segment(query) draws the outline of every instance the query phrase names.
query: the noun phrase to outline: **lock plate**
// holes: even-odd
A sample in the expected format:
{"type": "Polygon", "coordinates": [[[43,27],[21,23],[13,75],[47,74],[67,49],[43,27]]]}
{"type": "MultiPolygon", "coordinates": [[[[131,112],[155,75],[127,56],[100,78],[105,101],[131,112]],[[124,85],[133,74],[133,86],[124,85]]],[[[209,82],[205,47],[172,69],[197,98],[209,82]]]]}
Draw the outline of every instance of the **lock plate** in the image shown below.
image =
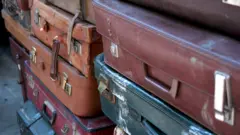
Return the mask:
{"type": "Polygon", "coordinates": [[[82,55],[82,44],[79,42],[75,40],[73,42],[73,48],[74,52],[79,54],[82,55]]]}
{"type": "Polygon", "coordinates": [[[240,7],[240,0],[222,0],[222,2],[228,4],[240,7]]]}
{"type": "Polygon", "coordinates": [[[70,96],[72,95],[72,87],[68,82],[68,75],[65,73],[63,73],[63,79],[62,84],[62,88],[67,95],[70,96]]]}
{"type": "Polygon", "coordinates": [[[34,23],[37,25],[39,25],[40,21],[40,18],[39,9],[36,9],[34,15],[34,23]]]}
{"type": "Polygon", "coordinates": [[[37,59],[36,61],[37,58],[36,57],[36,51],[37,51],[35,47],[32,47],[32,50],[30,52],[30,60],[34,63],[36,63],[37,59]]]}
{"type": "Polygon", "coordinates": [[[235,110],[234,109],[232,103],[232,99],[230,83],[230,77],[229,75],[222,72],[216,71],[215,74],[215,91],[214,100],[215,118],[218,120],[226,123],[230,125],[234,125],[235,110]]]}

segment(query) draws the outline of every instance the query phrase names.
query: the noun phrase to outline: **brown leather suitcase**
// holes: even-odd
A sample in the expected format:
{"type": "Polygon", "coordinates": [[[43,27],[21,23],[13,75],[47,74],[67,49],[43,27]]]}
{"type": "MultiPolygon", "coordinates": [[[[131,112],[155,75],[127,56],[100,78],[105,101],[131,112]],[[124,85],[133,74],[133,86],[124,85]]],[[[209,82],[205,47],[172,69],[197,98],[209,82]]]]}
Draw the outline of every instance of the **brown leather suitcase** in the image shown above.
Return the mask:
{"type": "MultiPolygon", "coordinates": [[[[5,20],[5,25],[8,31],[20,42],[30,51],[31,68],[33,72],[46,86],[59,100],[75,114],[79,116],[93,116],[98,115],[101,111],[99,95],[97,89],[96,91],[97,86],[96,81],[93,76],[87,78],[83,75],[76,69],[59,57],[57,57],[57,53],[60,44],[55,44],[55,52],[53,52],[43,44],[37,39],[28,35],[30,34],[26,31],[17,23],[9,16],[3,10],[2,14],[5,20]]],[[[58,41],[55,42],[59,43],[58,41]]]]}
{"type": "MultiPolygon", "coordinates": [[[[218,134],[236,135],[240,134],[239,126],[240,126],[239,98],[240,94],[239,90],[240,74],[240,49],[239,42],[225,36],[192,26],[183,22],[125,3],[118,0],[94,0],[95,13],[98,32],[103,35],[103,39],[105,59],[106,63],[125,76],[143,87],[148,91],[172,105],[218,134]]],[[[124,82],[120,83],[124,86],[124,82]]]]}
{"type": "Polygon", "coordinates": [[[34,1],[31,12],[32,19],[31,22],[32,26],[32,30],[35,36],[48,46],[52,48],[54,38],[58,38],[61,42],[60,52],[59,54],[87,77],[93,74],[90,72],[92,71],[93,61],[94,57],[103,51],[102,46],[101,36],[97,33],[94,25],[83,22],[79,20],[75,20],[76,18],[70,15],[63,11],[53,7],[45,4],[40,1],[34,1]]]}
{"type": "Polygon", "coordinates": [[[25,61],[25,65],[24,70],[25,72],[24,77],[26,80],[27,93],[29,100],[31,100],[36,107],[41,113],[44,119],[46,119],[50,124],[54,131],[59,135],[113,135],[113,130],[115,126],[113,122],[108,118],[102,114],[102,115],[95,117],[88,118],[78,117],[76,116],[59,101],[43,84],[41,80],[40,80],[32,73],[30,68],[29,61],[25,61]]]}
{"type": "Polygon", "coordinates": [[[25,29],[30,30],[30,12],[28,2],[28,0],[2,0],[3,8],[3,10],[4,8],[6,12],[7,11],[9,15],[19,22],[25,29]]]}
{"type": "Polygon", "coordinates": [[[238,40],[238,38],[240,34],[240,28],[238,24],[240,23],[239,15],[240,9],[240,2],[237,0],[125,0],[123,1],[127,1],[141,5],[149,9],[153,9],[158,11],[161,13],[167,13],[192,22],[205,25],[205,26],[209,26],[217,30],[220,30],[226,33],[235,36],[238,40]]]}
{"type": "Polygon", "coordinates": [[[25,60],[29,60],[29,56],[26,49],[23,47],[15,40],[11,37],[9,39],[11,51],[12,56],[13,60],[17,65],[19,73],[19,78],[18,82],[21,86],[21,88],[24,102],[25,101],[27,101],[27,96],[26,89],[24,81],[25,83],[25,81],[23,77],[24,77],[24,73],[23,69],[24,63],[25,60]]]}
{"type": "Polygon", "coordinates": [[[95,18],[92,4],[92,0],[67,0],[69,1],[63,0],[40,0],[49,5],[53,5],[66,11],[71,13],[72,14],[76,14],[78,12],[80,13],[79,16],[80,19],[85,20],[93,24],[95,24],[95,18]]]}

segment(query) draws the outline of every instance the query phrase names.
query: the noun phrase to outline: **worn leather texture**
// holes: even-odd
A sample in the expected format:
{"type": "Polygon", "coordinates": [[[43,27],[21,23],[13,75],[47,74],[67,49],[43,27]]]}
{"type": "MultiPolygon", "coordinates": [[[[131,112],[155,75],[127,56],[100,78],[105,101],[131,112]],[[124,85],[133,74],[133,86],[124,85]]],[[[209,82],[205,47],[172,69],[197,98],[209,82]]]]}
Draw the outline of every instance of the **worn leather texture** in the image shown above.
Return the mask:
{"type": "Polygon", "coordinates": [[[25,11],[30,10],[29,7],[29,0],[16,0],[17,2],[17,4],[20,9],[25,11]]]}
{"type": "MultiPolygon", "coordinates": [[[[30,11],[28,10],[22,10],[18,5],[18,1],[14,0],[2,0],[3,5],[3,9],[16,20],[22,25],[25,29],[30,30],[31,27],[30,26],[31,21],[30,16],[30,11]]],[[[27,4],[26,6],[28,6],[27,4]]]]}
{"type": "Polygon", "coordinates": [[[101,36],[97,32],[95,26],[79,20],[80,19],[73,20],[73,16],[56,8],[52,6],[47,5],[40,1],[34,1],[34,3],[31,12],[32,20],[31,22],[32,26],[32,30],[35,36],[48,46],[52,48],[53,41],[57,36],[61,43],[59,55],[65,59],[75,67],[87,77],[91,76],[93,75],[92,70],[93,60],[95,56],[103,51],[102,46],[101,36]],[[73,26],[73,30],[69,29],[74,20],[75,24],[73,26]],[[37,17],[38,21],[35,21],[37,17]],[[68,37],[70,34],[70,38],[68,37]],[[35,13],[38,12],[38,14],[35,13]]]}
{"type": "Polygon", "coordinates": [[[105,62],[113,68],[125,76],[138,84],[156,96],[164,100],[207,127],[218,134],[230,134],[235,135],[239,134],[238,126],[240,123],[239,117],[235,117],[235,121],[233,126],[224,123],[215,119],[214,101],[215,79],[214,75],[217,70],[230,76],[232,102],[235,109],[235,116],[239,114],[239,93],[238,91],[239,87],[238,83],[240,80],[239,71],[240,57],[239,53],[240,49],[239,42],[228,37],[189,25],[184,22],[155,13],[145,9],[116,0],[94,0],[95,13],[96,17],[96,23],[98,32],[104,36],[103,41],[104,46],[105,62]],[[114,54],[118,54],[117,58],[114,54]],[[178,80],[178,85],[175,84],[178,80]]]}
{"type": "MultiPolygon", "coordinates": [[[[47,111],[42,108],[43,105],[47,100],[54,109],[56,113],[56,115],[54,121],[51,126],[57,134],[62,134],[62,131],[64,127],[64,124],[68,129],[69,130],[65,133],[70,135],[74,134],[89,135],[112,135],[113,133],[113,129],[115,126],[106,116],[102,115],[96,116],[98,117],[85,118],[77,117],[60,102],[43,84],[31,71],[29,66],[27,62],[25,64],[25,76],[28,95],[28,98],[33,101],[34,104],[40,112],[47,111]]],[[[50,116],[51,117],[51,112],[47,112],[50,116]]]]}
{"type": "Polygon", "coordinates": [[[20,45],[18,42],[11,37],[9,38],[10,46],[11,50],[12,58],[17,65],[19,73],[19,78],[18,82],[21,86],[23,98],[24,101],[28,100],[27,99],[27,95],[25,94],[27,94],[25,85],[24,81],[25,81],[23,77],[24,73],[23,69],[24,65],[24,61],[27,60],[29,60],[29,56],[26,49],[21,46],[20,45]]]}
{"type": "Polygon", "coordinates": [[[92,0],[68,0],[70,1],[62,0],[40,0],[43,1],[45,3],[49,5],[53,5],[62,9],[73,14],[76,14],[77,11],[79,11],[82,13],[79,16],[80,19],[85,20],[93,24],[95,24],[95,18],[92,4],[92,0]]]}
{"type": "Polygon", "coordinates": [[[36,53],[35,57],[31,57],[36,60],[36,63],[31,62],[31,69],[38,78],[43,81],[43,82],[50,91],[67,107],[75,114],[79,116],[91,116],[98,115],[101,111],[99,96],[98,92],[96,90],[97,86],[95,78],[93,76],[87,78],[76,69],[59,57],[58,60],[58,80],[53,81],[50,76],[50,71],[52,52],[48,47],[41,43],[37,38],[31,37],[27,31],[26,31],[17,23],[9,16],[3,11],[2,14],[5,20],[5,25],[7,29],[27,50],[31,52],[35,47],[36,53]],[[70,87],[71,84],[71,90],[65,89],[67,86],[70,87]],[[67,76],[67,81],[64,80],[66,74],[67,76]],[[66,84],[64,88],[63,87],[64,81],[66,84]]]}
{"type": "Polygon", "coordinates": [[[238,6],[230,5],[223,2],[223,0],[210,0],[212,1],[205,0],[207,1],[201,0],[202,1],[194,0],[195,1],[189,0],[183,0],[179,1],[173,0],[123,0],[125,1],[135,3],[142,6],[146,7],[149,10],[154,10],[159,12],[160,13],[165,13],[170,14],[177,17],[181,19],[185,19],[186,21],[190,21],[198,24],[212,28],[216,30],[220,30],[220,31],[232,36],[239,37],[240,33],[239,31],[240,29],[239,25],[240,21],[238,13],[240,11],[240,7],[238,6]]]}
{"type": "Polygon", "coordinates": [[[102,109],[105,114],[112,120],[122,129],[128,134],[137,135],[149,135],[150,132],[154,135],[175,135],[184,134],[189,135],[194,132],[197,135],[213,135],[211,132],[205,129],[187,116],[183,115],[178,111],[174,109],[166,103],[147,92],[142,88],[126,78],[105,64],[103,55],[98,55],[95,61],[95,74],[100,86],[102,82],[107,82],[105,91],[101,91],[101,99],[102,109]],[[113,96],[115,99],[115,103],[109,100],[108,96],[113,96]]]}

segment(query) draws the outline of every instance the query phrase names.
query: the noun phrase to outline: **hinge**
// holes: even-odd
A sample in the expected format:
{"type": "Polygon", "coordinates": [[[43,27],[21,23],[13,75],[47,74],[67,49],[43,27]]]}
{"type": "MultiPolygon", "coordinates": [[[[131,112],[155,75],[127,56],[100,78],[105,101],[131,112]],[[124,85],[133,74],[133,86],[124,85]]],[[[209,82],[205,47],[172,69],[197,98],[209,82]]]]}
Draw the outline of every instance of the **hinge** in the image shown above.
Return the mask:
{"type": "Polygon", "coordinates": [[[218,120],[226,123],[230,125],[234,125],[234,118],[235,112],[232,103],[231,86],[230,81],[230,77],[229,75],[222,72],[216,71],[215,74],[215,91],[214,100],[215,118],[218,120]]]}
{"type": "Polygon", "coordinates": [[[72,87],[68,82],[68,75],[65,73],[63,73],[63,79],[62,84],[62,88],[66,94],[68,94],[70,97],[72,93],[72,87]]]}
{"type": "Polygon", "coordinates": [[[34,63],[36,63],[36,51],[37,51],[35,47],[32,47],[32,50],[30,52],[30,60],[34,63]]]}
{"type": "Polygon", "coordinates": [[[240,0],[222,0],[222,2],[228,4],[240,7],[240,0]]]}

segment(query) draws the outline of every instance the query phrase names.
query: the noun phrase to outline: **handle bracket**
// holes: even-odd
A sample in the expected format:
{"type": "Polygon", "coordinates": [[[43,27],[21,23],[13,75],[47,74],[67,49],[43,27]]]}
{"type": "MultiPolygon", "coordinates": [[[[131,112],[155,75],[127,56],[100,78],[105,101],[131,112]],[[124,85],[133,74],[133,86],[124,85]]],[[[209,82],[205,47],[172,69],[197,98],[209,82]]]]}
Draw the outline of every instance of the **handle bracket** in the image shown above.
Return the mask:
{"type": "Polygon", "coordinates": [[[214,100],[215,118],[218,120],[226,123],[230,125],[234,125],[235,110],[234,109],[232,103],[232,99],[230,83],[230,77],[228,74],[218,71],[216,71],[215,74],[215,91],[214,100]]]}

